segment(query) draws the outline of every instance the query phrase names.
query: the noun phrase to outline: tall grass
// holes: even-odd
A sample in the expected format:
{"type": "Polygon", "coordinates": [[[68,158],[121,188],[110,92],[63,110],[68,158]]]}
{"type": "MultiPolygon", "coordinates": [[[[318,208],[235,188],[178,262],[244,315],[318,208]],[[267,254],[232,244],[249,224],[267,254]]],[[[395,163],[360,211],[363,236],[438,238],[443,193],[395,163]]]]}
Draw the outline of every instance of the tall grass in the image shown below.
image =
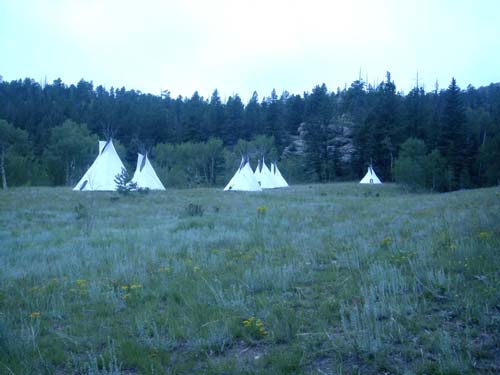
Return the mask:
{"type": "Polygon", "coordinates": [[[438,195],[406,194],[393,185],[361,186],[356,184],[305,185],[260,193],[227,193],[213,189],[179,190],[119,197],[112,193],[79,193],[63,188],[19,188],[0,193],[0,373],[12,374],[65,373],[98,374],[289,373],[364,373],[437,374],[499,372],[500,324],[500,193],[494,188],[438,195]]]}

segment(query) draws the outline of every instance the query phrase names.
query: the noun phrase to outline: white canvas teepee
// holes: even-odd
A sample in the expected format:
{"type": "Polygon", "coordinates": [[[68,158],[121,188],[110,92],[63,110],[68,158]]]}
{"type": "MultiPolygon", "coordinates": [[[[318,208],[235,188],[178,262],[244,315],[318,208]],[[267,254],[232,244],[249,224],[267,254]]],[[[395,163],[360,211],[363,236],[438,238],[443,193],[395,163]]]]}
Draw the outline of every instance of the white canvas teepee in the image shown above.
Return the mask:
{"type": "Polygon", "coordinates": [[[136,170],[132,179],[132,183],[137,183],[137,187],[140,188],[154,190],[165,190],[164,186],[158,177],[148,158],[147,154],[143,155],[139,153],[137,163],[136,170]]]}
{"type": "Polygon", "coordinates": [[[277,182],[273,175],[265,163],[264,158],[261,160],[259,160],[259,162],[254,174],[262,189],[269,189],[279,187],[278,185],[277,187],[277,182]]]}
{"type": "Polygon", "coordinates": [[[271,164],[271,172],[273,176],[275,181],[276,187],[286,187],[290,186],[288,184],[280,172],[277,166],[277,163],[275,162],[271,164]]]}
{"type": "Polygon", "coordinates": [[[99,141],[99,154],[93,163],[74,188],[75,191],[114,191],[117,187],[114,180],[117,174],[120,174],[125,168],[118,155],[111,140],[107,141],[99,141]]]}
{"type": "Polygon", "coordinates": [[[380,184],[382,183],[375,173],[371,165],[370,165],[366,174],[360,182],[360,184],[380,184]]]}
{"type": "Polygon", "coordinates": [[[250,166],[249,162],[242,158],[240,166],[236,172],[224,189],[224,191],[261,191],[262,189],[259,184],[250,166]]]}

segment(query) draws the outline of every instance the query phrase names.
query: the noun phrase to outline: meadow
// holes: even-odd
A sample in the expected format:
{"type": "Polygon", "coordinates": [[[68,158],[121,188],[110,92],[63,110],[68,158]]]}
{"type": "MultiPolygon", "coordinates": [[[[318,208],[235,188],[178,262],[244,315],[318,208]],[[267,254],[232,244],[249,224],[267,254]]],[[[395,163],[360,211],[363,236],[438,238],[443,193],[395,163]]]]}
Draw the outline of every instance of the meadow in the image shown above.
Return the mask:
{"type": "Polygon", "coordinates": [[[215,189],[172,190],[124,196],[113,193],[72,192],[69,188],[16,188],[0,192],[0,374],[415,374],[484,374],[500,372],[500,189],[492,188],[440,194],[411,194],[394,185],[364,186],[352,183],[335,184],[294,186],[288,189],[251,193],[225,192],[215,189]]]}

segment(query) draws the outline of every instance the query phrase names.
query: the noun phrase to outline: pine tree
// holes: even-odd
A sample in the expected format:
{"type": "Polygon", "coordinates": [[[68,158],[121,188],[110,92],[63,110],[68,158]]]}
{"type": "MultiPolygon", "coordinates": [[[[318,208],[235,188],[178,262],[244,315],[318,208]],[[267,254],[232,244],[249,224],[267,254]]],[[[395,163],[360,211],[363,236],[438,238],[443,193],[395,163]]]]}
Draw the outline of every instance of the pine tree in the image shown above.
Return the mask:
{"type": "Polygon", "coordinates": [[[281,151],[285,145],[287,140],[285,136],[284,122],[283,111],[283,100],[278,98],[278,97],[274,88],[271,93],[271,96],[265,99],[264,128],[264,134],[268,136],[273,136],[275,139],[277,147],[281,151]]]}
{"type": "Polygon", "coordinates": [[[254,136],[259,134],[263,134],[262,109],[258,101],[258,94],[254,90],[252,97],[245,108],[244,113],[244,128],[243,139],[250,140],[254,136]]]}
{"type": "Polygon", "coordinates": [[[207,132],[207,136],[218,137],[222,136],[222,128],[224,124],[225,120],[224,105],[223,107],[217,88],[213,93],[211,97],[208,109],[207,132]]]}
{"type": "Polygon", "coordinates": [[[391,79],[391,74],[387,71],[386,80],[379,85],[375,93],[375,101],[365,120],[364,132],[366,132],[365,137],[364,147],[366,147],[364,164],[367,165],[373,163],[376,167],[383,180],[389,181],[391,177],[391,172],[395,156],[396,144],[400,143],[401,134],[398,134],[399,122],[399,102],[396,93],[396,87],[394,83],[391,79]]]}
{"type": "Polygon", "coordinates": [[[238,95],[230,96],[226,104],[225,119],[224,130],[222,135],[225,145],[229,145],[232,146],[236,144],[238,140],[243,138],[245,134],[244,127],[244,107],[240,98],[238,95]]]}
{"type": "Polygon", "coordinates": [[[329,143],[331,136],[329,126],[333,113],[331,104],[326,85],[317,86],[313,89],[312,94],[307,96],[305,103],[304,117],[305,121],[306,162],[310,173],[314,174],[320,181],[329,181],[332,176],[330,168],[331,157],[330,153],[331,149],[329,143]]]}
{"type": "Polygon", "coordinates": [[[197,142],[202,140],[204,136],[202,129],[202,125],[205,119],[206,101],[201,97],[196,90],[193,95],[190,99],[186,101],[182,118],[183,137],[183,141],[188,141],[197,142]]]}
{"type": "Polygon", "coordinates": [[[466,137],[465,134],[465,112],[461,96],[460,88],[457,86],[455,78],[453,78],[445,94],[445,103],[442,117],[439,137],[438,142],[438,149],[445,159],[448,166],[452,174],[452,189],[458,188],[460,183],[460,177],[462,173],[463,165],[465,158],[466,137]]]}

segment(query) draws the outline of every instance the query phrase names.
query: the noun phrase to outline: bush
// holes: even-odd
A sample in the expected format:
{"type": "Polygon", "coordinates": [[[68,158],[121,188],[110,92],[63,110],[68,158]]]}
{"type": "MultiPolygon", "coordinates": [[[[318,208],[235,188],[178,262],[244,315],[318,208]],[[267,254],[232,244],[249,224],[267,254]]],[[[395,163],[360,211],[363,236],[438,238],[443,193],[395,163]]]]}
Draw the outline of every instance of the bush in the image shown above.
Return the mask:
{"type": "Polygon", "coordinates": [[[203,216],[204,210],[201,204],[189,203],[187,207],[186,208],[186,212],[188,216],[203,216]]]}
{"type": "Polygon", "coordinates": [[[131,178],[128,173],[128,171],[124,168],[123,167],[121,173],[116,175],[114,181],[116,183],[117,187],[117,192],[120,194],[127,195],[129,192],[137,190],[137,183],[131,182],[131,178]]]}
{"type": "Polygon", "coordinates": [[[424,189],[429,189],[437,191],[445,191],[450,189],[450,176],[447,170],[444,160],[437,149],[428,153],[424,142],[418,139],[410,138],[402,144],[398,159],[396,160],[393,171],[396,182],[411,190],[424,189]]]}

